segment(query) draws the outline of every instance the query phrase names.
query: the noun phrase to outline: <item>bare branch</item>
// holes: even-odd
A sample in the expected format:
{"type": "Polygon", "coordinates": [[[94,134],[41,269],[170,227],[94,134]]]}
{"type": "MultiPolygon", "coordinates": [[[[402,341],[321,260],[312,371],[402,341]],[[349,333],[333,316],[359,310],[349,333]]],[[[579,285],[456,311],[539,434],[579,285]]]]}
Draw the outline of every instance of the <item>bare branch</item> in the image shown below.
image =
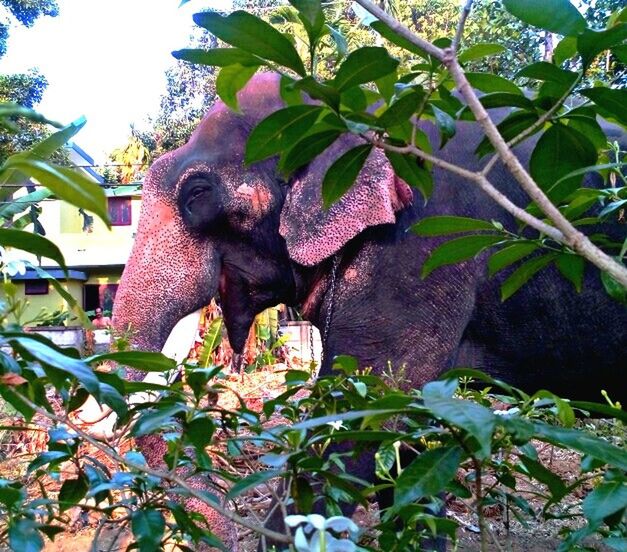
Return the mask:
{"type": "Polygon", "coordinates": [[[569,247],[609,274],[627,288],[627,269],[594,245],[584,234],[577,230],[550,200],[530,176],[501,135],[472,88],[455,56],[450,52],[448,58],[445,62],[462,95],[500,157],[507,168],[529,196],[563,235],[562,243],[569,247]]]}
{"type": "Polygon", "coordinates": [[[380,148],[398,153],[410,153],[418,157],[450,172],[457,174],[474,182],[491,198],[508,212],[521,221],[545,235],[558,242],[564,242],[564,236],[559,230],[535,217],[515,204],[495,187],[483,174],[468,170],[443,160],[425,152],[414,146],[410,145],[402,147],[394,146],[381,141],[377,141],[369,140],[380,148]]]}
{"type": "Polygon", "coordinates": [[[455,36],[453,40],[451,45],[451,49],[455,52],[457,52],[463,36],[463,33],[466,21],[471,11],[473,0],[466,0],[466,2],[462,9],[455,36]]]}
{"type": "Polygon", "coordinates": [[[427,53],[442,61],[444,58],[444,50],[435,46],[428,41],[417,36],[410,30],[393,17],[388,14],[380,8],[368,0],[355,0],[356,3],[360,5],[398,34],[427,53]]]}
{"type": "MultiPolygon", "coordinates": [[[[469,83],[453,49],[440,49],[415,34],[375,5],[369,0],[354,0],[360,5],[404,38],[421,48],[444,64],[448,69],[460,92],[493,146],[505,165],[527,194],[553,223],[562,237],[558,240],[610,275],[623,286],[627,288],[627,268],[599,249],[582,233],[575,228],[549,199],[531,177],[514,154],[501,135],[469,83]]],[[[475,178],[475,182],[482,183],[475,178]]],[[[510,205],[509,211],[513,213],[510,205]]],[[[492,196],[496,201],[496,196],[492,196]]]]}

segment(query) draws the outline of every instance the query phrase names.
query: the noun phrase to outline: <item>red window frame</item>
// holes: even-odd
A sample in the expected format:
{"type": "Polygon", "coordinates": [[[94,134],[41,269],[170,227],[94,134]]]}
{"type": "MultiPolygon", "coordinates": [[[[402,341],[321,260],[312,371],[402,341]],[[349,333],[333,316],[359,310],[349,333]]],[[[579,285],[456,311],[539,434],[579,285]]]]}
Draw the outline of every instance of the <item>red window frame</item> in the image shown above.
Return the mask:
{"type": "Polygon", "coordinates": [[[132,216],[131,197],[108,197],[108,213],[112,226],[127,226],[132,224],[132,216]]]}

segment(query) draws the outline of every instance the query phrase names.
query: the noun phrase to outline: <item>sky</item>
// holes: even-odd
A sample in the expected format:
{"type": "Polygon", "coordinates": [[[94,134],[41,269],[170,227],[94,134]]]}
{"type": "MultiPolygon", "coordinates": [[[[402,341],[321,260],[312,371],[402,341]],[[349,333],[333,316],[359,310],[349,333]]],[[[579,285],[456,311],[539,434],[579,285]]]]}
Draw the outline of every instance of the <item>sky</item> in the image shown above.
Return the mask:
{"type": "Polygon", "coordinates": [[[17,23],[11,28],[6,55],[0,59],[0,73],[24,72],[37,66],[50,83],[37,110],[47,117],[65,124],[84,116],[88,119],[85,126],[73,140],[99,163],[105,162],[107,154],[113,149],[124,144],[130,133],[130,124],[141,127],[149,116],[158,110],[160,96],[165,92],[165,70],[175,63],[170,51],[186,47],[193,27],[192,14],[206,8],[230,10],[230,0],[192,0],[180,7],[180,0],[57,0],[60,10],[59,17],[40,17],[32,28],[26,29],[17,23]]]}

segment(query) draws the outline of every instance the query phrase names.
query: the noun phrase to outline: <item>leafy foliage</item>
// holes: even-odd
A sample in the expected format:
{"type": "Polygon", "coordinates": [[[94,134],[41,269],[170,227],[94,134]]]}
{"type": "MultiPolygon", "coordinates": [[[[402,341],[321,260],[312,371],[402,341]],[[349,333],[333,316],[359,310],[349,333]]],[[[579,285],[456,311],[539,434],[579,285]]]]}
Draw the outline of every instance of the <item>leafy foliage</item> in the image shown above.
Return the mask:
{"type": "MultiPolygon", "coordinates": [[[[200,14],[195,20],[237,49],[237,55],[247,54],[258,59],[258,63],[283,72],[283,90],[303,90],[321,103],[315,107],[304,105],[301,95],[284,94],[288,107],[268,117],[252,131],[245,150],[248,163],[277,154],[281,155],[280,168],[301,165],[322,152],[338,133],[358,134],[364,142],[335,161],[324,178],[322,193],[325,208],[339,200],[355,180],[373,144],[385,150],[397,175],[420,190],[427,200],[433,187],[427,172],[414,161],[422,152],[429,153],[415,121],[422,118],[432,121],[440,131],[442,147],[455,134],[457,121],[473,119],[472,108],[451,93],[455,83],[450,67],[394,30],[393,25],[354,8],[364,24],[388,41],[387,47],[365,45],[349,53],[336,45],[334,56],[342,60],[332,72],[321,61],[330,55],[324,40],[333,24],[323,22],[336,13],[296,0],[292,8],[286,8],[273,20],[290,28],[307,47],[299,50],[305,63],[296,63],[294,46],[277,36],[263,48],[256,46],[268,33],[268,25],[241,11],[228,17],[200,14]],[[333,121],[333,134],[327,126],[325,135],[307,132],[318,121],[333,121]],[[387,50],[398,53],[399,59],[391,58],[387,50]]],[[[506,0],[503,6],[523,23],[575,40],[569,58],[579,56],[578,70],[567,69],[557,58],[519,66],[514,78],[483,71],[467,70],[464,75],[470,85],[487,95],[480,99],[486,109],[507,106],[515,108],[497,126],[503,138],[512,145],[539,133],[530,161],[530,177],[579,230],[587,227],[585,222],[599,213],[597,200],[614,194],[621,202],[624,186],[615,190],[612,183],[597,192],[581,187],[584,174],[597,171],[598,161],[613,153],[615,160],[604,164],[603,178],[623,179],[621,146],[610,146],[595,117],[599,114],[619,124],[625,125],[626,92],[606,86],[587,87],[584,81],[594,59],[603,52],[623,48],[627,37],[627,22],[623,22],[624,11],[614,14],[603,32],[589,27],[583,15],[567,0],[553,0],[540,6],[520,0],[506,0]],[[565,101],[572,92],[591,101],[566,105],[565,101]],[[534,83],[535,90],[530,98],[524,93],[523,83],[534,83]]],[[[539,271],[554,263],[578,291],[582,287],[584,264],[573,261],[568,241],[556,239],[549,233],[516,232],[484,221],[481,234],[457,237],[434,250],[422,269],[424,277],[440,266],[469,259],[494,246],[509,248],[515,241],[526,244],[513,255],[498,257],[499,271],[518,261],[522,263],[502,284],[502,299],[507,299],[539,271]],[[537,248],[546,252],[535,257],[537,248]],[[532,257],[518,253],[528,250],[532,257]]],[[[616,238],[592,228],[589,239],[622,262],[625,254],[624,237],[616,238]]],[[[460,53],[460,60],[472,65],[475,60],[501,53],[506,48],[492,42],[472,44],[460,53]]],[[[224,82],[218,93],[232,108],[234,96],[257,68],[253,65],[244,80],[224,82]]],[[[220,75],[234,71],[241,75],[241,65],[228,65],[226,50],[220,50],[220,75]]],[[[446,216],[437,222],[443,235],[464,231],[446,216]]],[[[494,140],[486,136],[475,151],[480,158],[494,152],[494,140]]],[[[531,203],[526,211],[538,216],[547,206],[531,203]]],[[[450,39],[439,37],[432,44],[443,49],[451,45],[450,39]]],[[[620,208],[607,206],[603,211],[606,221],[620,208]]],[[[212,61],[195,53],[195,61],[212,61]]],[[[476,11],[488,8],[479,1],[476,11]]],[[[496,158],[487,162],[486,174],[496,158]]]]}
{"type": "MultiPolygon", "coordinates": [[[[223,409],[212,399],[225,389],[219,365],[181,366],[181,379],[169,385],[132,381],[120,370],[104,371],[98,363],[112,360],[146,372],[170,370],[174,364],[161,355],[130,350],[87,358],[6,323],[8,313],[21,308],[9,281],[3,284],[7,300],[0,307],[0,396],[29,424],[49,419],[47,450],[37,453],[24,473],[0,482],[0,538],[16,551],[36,551],[67,526],[67,510],[74,506],[96,513],[106,522],[129,525],[139,550],[160,550],[172,539],[182,551],[202,544],[221,546],[209,526],[181,504],[188,498],[217,510],[226,518],[302,550],[372,550],[375,536],[381,550],[420,550],[424,539],[436,535],[456,538],[457,522],[440,517],[442,491],[472,503],[485,540],[485,506],[495,505],[519,519],[568,517],[577,520],[579,529],[564,529],[563,550],[580,547],[591,534],[619,551],[627,536],[624,513],[627,509],[627,456],[622,445],[627,417],[618,404],[574,403],[543,390],[531,395],[473,370],[456,369],[419,389],[400,390],[393,376],[377,376],[350,357],[335,358],[336,374],[311,381],[306,371],[285,371],[285,391],[256,412],[240,397],[238,407],[223,409]],[[285,520],[296,532],[276,535],[224,506],[254,488],[277,482],[276,492],[294,513],[285,520]],[[366,504],[376,490],[390,491],[394,499],[376,526],[361,532],[341,514],[342,503],[366,504]],[[113,440],[98,439],[77,425],[73,414],[90,397],[117,415],[113,440]],[[578,452],[579,472],[568,483],[537,455],[538,441],[578,452]],[[155,438],[164,436],[164,467],[150,467],[128,437],[155,438]],[[380,484],[376,488],[353,473],[349,462],[363,454],[374,454],[380,484]],[[611,435],[598,435],[581,428],[575,414],[610,417],[611,435]],[[229,469],[236,459],[251,464],[255,458],[266,467],[241,476],[229,469]],[[522,481],[534,482],[537,500],[533,504],[516,493],[522,481]],[[184,478],[184,472],[206,478],[212,491],[201,491],[184,478]],[[47,490],[50,479],[62,481],[57,493],[47,490]],[[325,515],[311,514],[318,507],[325,515]]],[[[251,162],[279,153],[281,166],[288,173],[322,152],[332,136],[350,132],[364,141],[335,161],[326,176],[322,195],[329,205],[351,186],[370,148],[390,146],[392,168],[428,198],[432,188],[427,161],[416,170],[416,157],[430,151],[420,132],[411,130],[412,118],[427,118],[439,128],[443,143],[452,136],[461,120],[473,119],[470,109],[454,94],[450,68],[400,37],[380,20],[367,25],[403,52],[397,61],[379,45],[347,52],[355,37],[343,36],[337,7],[293,0],[296,11],[283,11],[282,24],[302,26],[301,40],[295,43],[273,31],[263,49],[258,46],[269,25],[248,16],[203,16],[198,19],[239,49],[232,53],[180,55],[186,60],[215,62],[226,73],[218,92],[232,103],[241,80],[232,76],[254,58],[282,73],[287,108],[261,122],[248,141],[247,156],[251,162]],[[320,101],[316,106],[305,105],[294,90],[304,90],[320,101]],[[333,49],[332,57],[315,60],[317,50],[333,49]],[[334,121],[330,128],[315,127],[322,119],[334,121]]],[[[531,173],[568,219],[580,226],[619,219],[627,198],[619,145],[608,147],[596,119],[597,112],[623,124],[620,91],[604,85],[591,88],[583,81],[595,51],[585,33],[592,32],[565,1],[543,2],[543,13],[527,10],[523,1],[509,0],[505,5],[525,21],[575,39],[572,56],[577,55],[582,69],[572,78],[565,61],[520,67],[519,78],[492,75],[472,66],[471,82],[488,93],[482,100],[486,107],[514,106],[513,114],[500,125],[507,140],[520,140],[520,131],[539,135],[531,173]],[[585,174],[597,172],[606,184],[596,188],[580,187],[585,174]],[[564,106],[564,100],[573,91],[588,99],[584,105],[564,106]],[[522,78],[539,82],[530,98],[521,90],[522,78]]],[[[422,266],[425,273],[489,250],[488,269],[492,275],[512,267],[501,288],[504,300],[551,263],[580,290],[584,263],[563,243],[526,228],[514,233],[497,222],[449,216],[422,220],[413,231],[426,236],[449,236],[422,266]]],[[[35,176],[57,196],[107,218],[101,193],[48,159],[81,125],[70,125],[27,152],[9,157],[0,171],[3,184],[22,174],[35,176]]],[[[27,250],[58,256],[53,245],[11,229],[4,239],[27,250]]],[[[603,48],[612,52],[623,47],[621,14],[602,37],[603,48]]],[[[596,229],[591,239],[623,260],[626,246],[596,229]]],[[[476,43],[465,50],[467,64],[502,51],[496,46],[476,43]]],[[[218,344],[219,322],[205,338],[209,352],[218,344]]],[[[606,277],[605,286],[616,295],[624,288],[606,277]]],[[[437,47],[448,47],[451,41],[434,38],[437,47]]],[[[540,213],[533,202],[526,212],[540,213]]]]}

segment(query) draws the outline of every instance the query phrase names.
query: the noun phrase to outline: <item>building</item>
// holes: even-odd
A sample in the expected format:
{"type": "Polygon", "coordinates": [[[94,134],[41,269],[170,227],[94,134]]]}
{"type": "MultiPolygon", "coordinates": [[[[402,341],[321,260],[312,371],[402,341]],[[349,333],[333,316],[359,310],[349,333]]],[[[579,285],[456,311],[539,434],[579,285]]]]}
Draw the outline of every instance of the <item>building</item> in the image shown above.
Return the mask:
{"type": "MultiPolygon", "coordinates": [[[[112,226],[111,230],[97,217],[63,201],[48,199],[40,202],[41,212],[39,218],[48,238],[62,250],[69,272],[67,276],[50,261],[42,260],[41,266],[58,279],[64,287],[87,312],[100,306],[106,311],[112,309],[113,301],[124,266],[130,254],[137,227],[141,202],[141,185],[107,185],[101,176],[93,170],[94,160],[76,144],[70,142],[67,146],[71,162],[87,176],[102,185],[107,197],[109,218],[112,226]]],[[[18,296],[26,299],[30,303],[22,319],[30,320],[44,308],[49,312],[67,310],[67,304],[46,279],[42,278],[32,269],[27,269],[26,273],[17,275],[11,279],[18,287],[18,296]]],[[[12,255],[28,260],[34,264],[38,264],[37,259],[19,250],[12,255]]]]}

